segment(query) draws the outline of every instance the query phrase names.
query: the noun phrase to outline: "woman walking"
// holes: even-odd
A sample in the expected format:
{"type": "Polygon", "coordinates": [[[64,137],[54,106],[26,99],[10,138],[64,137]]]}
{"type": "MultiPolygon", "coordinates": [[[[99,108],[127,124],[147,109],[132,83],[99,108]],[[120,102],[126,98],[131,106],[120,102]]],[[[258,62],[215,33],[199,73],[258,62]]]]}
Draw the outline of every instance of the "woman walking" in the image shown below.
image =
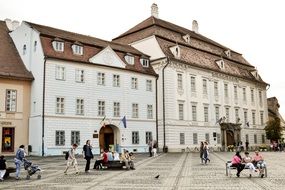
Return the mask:
{"type": "Polygon", "coordinates": [[[92,151],[92,146],[90,144],[90,140],[87,140],[85,145],[83,147],[83,155],[85,160],[86,158],[86,161],[85,172],[88,173],[90,168],[90,160],[94,158],[92,151]]]}
{"type": "Polygon", "coordinates": [[[210,163],[209,155],[209,151],[208,142],[205,141],[204,143],[203,154],[204,159],[205,163],[206,165],[208,160],[210,163]]]}

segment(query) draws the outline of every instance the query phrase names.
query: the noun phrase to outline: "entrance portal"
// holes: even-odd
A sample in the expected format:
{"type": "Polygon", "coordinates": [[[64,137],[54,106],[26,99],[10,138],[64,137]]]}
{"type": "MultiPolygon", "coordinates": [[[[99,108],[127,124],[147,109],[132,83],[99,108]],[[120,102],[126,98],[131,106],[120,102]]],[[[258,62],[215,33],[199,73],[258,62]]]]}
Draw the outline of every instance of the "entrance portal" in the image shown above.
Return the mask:
{"type": "Polygon", "coordinates": [[[234,133],[231,131],[227,131],[227,146],[232,145],[234,145],[235,144],[234,133]]]}
{"type": "Polygon", "coordinates": [[[3,128],[2,133],[2,152],[14,152],[14,134],[15,128],[3,128]]]}
{"type": "Polygon", "coordinates": [[[112,125],[106,125],[106,126],[101,128],[99,134],[99,138],[100,150],[109,149],[114,149],[115,144],[113,143],[115,142],[114,135],[114,130],[112,129],[112,125]]]}

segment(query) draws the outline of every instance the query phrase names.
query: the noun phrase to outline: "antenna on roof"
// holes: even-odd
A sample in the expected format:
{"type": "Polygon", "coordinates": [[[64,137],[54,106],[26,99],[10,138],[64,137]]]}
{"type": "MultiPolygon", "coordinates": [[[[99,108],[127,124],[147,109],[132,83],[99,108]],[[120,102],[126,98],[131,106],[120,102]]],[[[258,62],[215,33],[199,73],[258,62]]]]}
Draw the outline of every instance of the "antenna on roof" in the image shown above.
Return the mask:
{"type": "Polygon", "coordinates": [[[151,7],[151,16],[156,17],[154,18],[159,18],[158,13],[158,8],[157,4],[153,3],[151,7]]]}

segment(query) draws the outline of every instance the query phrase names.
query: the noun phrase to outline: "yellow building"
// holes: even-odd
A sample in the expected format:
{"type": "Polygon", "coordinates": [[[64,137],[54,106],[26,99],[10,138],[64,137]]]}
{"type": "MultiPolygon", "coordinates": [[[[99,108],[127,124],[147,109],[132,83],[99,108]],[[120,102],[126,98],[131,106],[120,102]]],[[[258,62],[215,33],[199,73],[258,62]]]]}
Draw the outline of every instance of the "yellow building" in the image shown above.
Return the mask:
{"type": "Polygon", "coordinates": [[[0,154],[9,155],[14,154],[17,149],[21,144],[28,145],[28,126],[30,110],[30,91],[31,83],[33,79],[33,75],[26,69],[22,61],[12,40],[9,35],[9,30],[6,25],[5,21],[0,21],[0,40],[1,44],[0,49],[0,135],[1,139],[0,144],[0,154]]]}

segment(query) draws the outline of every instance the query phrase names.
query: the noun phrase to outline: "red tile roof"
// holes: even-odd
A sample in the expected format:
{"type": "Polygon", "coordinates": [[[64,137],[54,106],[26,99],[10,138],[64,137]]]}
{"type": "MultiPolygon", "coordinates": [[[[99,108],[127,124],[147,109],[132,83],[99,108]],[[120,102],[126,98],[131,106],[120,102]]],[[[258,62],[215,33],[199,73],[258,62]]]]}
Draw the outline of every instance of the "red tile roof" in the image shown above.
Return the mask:
{"type": "Polygon", "coordinates": [[[234,51],[202,35],[194,32],[190,30],[166,21],[154,17],[150,17],[119,36],[113,39],[114,42],[125,44],[130,44],[148,37],[154,35],[156,36],[158,42],[166,56],[174,57],[169,48],[177,44],[182,47],[182,55],[180,60],[186,63],[190,64],[207,69],[215,70],[215,71],[224,73],[243,78],[250,80],[254,80],[258,82],[264,83],[260,76],[257,80],[251,73],[255,68],[243,58],[241,54],[234,51]],[[226,64],[226,68],[223,72],[217,67],[216,60],[223,58],[226,64]],[[190,45],[182,37],[187,34],[191,35],[190,36],[190,45]],[[227,57],[225,53],[226,49],[231,51],[231,57],[227,57]]]}
{"type": "Polygon", "coordinates": [[[20,80],[33,80],[33,75],[26,68],[20,57],[16,48],[9,34],[9,31],[4,21],[0,21],[0,73],[0,78],[4,78],[20,80]]]}
{"type": "Polygon", "coordinates": [[[66,60],[79,62],[90,63],[89,59],[95,55],[108,46],[109,46],[113,49],[126,65],[125,69],[133,71],[156,76],[156,74],[151,65],[147,68],[141,66],[139,59],[141,57],[145,57],[149,58],[149,56],[139,51],[131,46],[107,41],[93,37],[76,33],[71,32],[59,29],[32,23],[24,21],[34,29],[40,32],[41,40],[42,45],[45,56],[53,58],[66,60]],[[54,38],[58,38],[64,40],[64,52],[58,52],[54,50],[52,46],[52,41],[56,39],[54,38]],[[82,44],[84,48],[83,55],[77,55],[73,54],[71,47],[74,44],[82,44]],[[124,57],[128,52],[135,56],[136,60],[135,65],[130,65],[126,63],[124,57]]]}

